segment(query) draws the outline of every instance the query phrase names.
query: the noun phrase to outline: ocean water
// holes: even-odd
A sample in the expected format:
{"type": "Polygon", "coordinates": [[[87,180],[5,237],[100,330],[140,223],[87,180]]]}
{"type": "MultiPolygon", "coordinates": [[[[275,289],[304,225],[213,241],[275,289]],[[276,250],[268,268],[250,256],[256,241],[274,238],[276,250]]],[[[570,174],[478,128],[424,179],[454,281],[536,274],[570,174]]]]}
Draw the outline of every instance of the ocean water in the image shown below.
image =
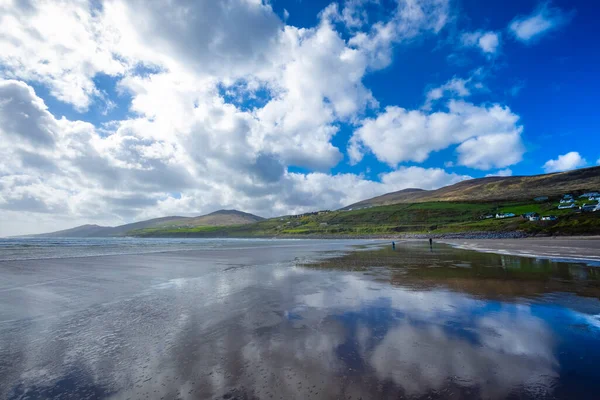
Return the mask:
{"type": "Polygon", "coordinates": [[[317,247],[323,245],[323,241],[311,240],[302,243],[298,240],[288,239],[284,240],[268,239],[213,239],[195,238],[183,239],[161,238],[142,238],[125,237],[121,238],[0,238],[0,261],[30,260],[43,259],[53,259],[110,255],[126,255],[156,253],[171,251],[231,249],[231,251],[242,250],[264,245],[268,243],[268,247],[288,246],[312,244],[317,247]]]}
{"type": "Polygon", "coordinates": [[[589,265],[475,252],[436,244],[431,251],[426,243],[398,243],[395,251],[379,242],[349,241],[224,240],[111,242],[94,240],[36,243],[36,247],[65,247],[36,251],[37,259],[0,260],[0,398],[13,399],[361,399],[598,399],[600,384],[600,268],[589,265]]]}

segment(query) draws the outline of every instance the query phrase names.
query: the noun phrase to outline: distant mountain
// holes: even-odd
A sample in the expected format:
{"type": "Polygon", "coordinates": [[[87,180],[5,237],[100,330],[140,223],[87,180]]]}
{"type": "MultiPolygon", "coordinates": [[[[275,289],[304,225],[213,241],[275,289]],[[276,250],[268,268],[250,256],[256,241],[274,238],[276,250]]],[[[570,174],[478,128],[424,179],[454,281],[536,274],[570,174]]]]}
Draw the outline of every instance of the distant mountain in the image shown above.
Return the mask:
{"type": "Polygon", "coordinates": [[[121,236],[126,235],[128,231],[134,230],[141,229],[153,228],[165,225],[169,225],[186,219],[186,217],[176,216],[167,216],[169,217],[164,217],[147,220],[139,222],[132,223],[110,228],[102,233],[102,236],[121,236]]]}
{"type": "Polygon", "coordinates": [[[114,228],[96,225],[88,224],[73,228],[50,233],[39,235],[27,235],[29,236],[60,237],[91,237],[104,236],[103,232],[114,228]]]}
{"type": "Polygon", "coordinates": [[[221,226],[242,225],[262,221],[264,218],[251,214],[235,210],[221,210],[202,216],[185,219],[185,224],[189,226],[221,226]]]}
{"type": "Polygon", "coordinates": [[[600,167],[594,167],[565,172],[532,176],[494,177],[489,177],[469,180],[435,190],[407,189],[390,193],[355,203],[343,208],[344,210],[402,203],[415,203],[437,201],[486,201],[529,200],[539,196],[558,196],[566,193],[592,190],[596,191],[600,190],[600,167]]]}
{"type": "Polygon", "coordinates": [[[241,225],[248,224],[264,220],[264,218],[251,214],[235,210],[220,210],[206,215],[195,217],[170,216],[143,221],[112,227],[107,227],[96,225],[84,225],[69,229],[48,233],[29,236],[40,237],[106,237],[125,236],[131,231],[151,228],[166,227],[184,227],[207,226],[222,226],[241,225]]]}

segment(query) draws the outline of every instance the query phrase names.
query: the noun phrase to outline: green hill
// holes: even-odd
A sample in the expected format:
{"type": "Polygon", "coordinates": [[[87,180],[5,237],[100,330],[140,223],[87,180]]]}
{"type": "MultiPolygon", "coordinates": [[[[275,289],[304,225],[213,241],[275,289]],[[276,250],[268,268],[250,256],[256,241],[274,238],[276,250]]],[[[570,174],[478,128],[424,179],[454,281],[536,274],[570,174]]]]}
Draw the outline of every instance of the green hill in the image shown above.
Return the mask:
{"type": "Polygon", "coordinates": [[[255,215],[234,210],[220,210],[206,215],[195,217],[172,216],[152,219],[113,227],[106,227],[95,225],[85,225],[65,230],[37,235],[29,235],[37,237],[107,237],[128,236],[132,232],[153,231],[165,231],[171,229],[186,229],[203,228],[215,226],[222,226],[241,225],[254,223],[265,219],[255,215]]]}
{"type": "Polygon", "coordinates": [[[408,233],[431,234],[478,232],[518,232],[549,235],[564,234],[600,234],[600,213],[580,213],[573,210],[558,210],[559,200],[566,193],[578,195],[584,192],[600,190],[600,166],[562,173],[523,177],[493,177],[470,180],[436,190],[407,189],[360,202],[340,210],[306,214],[298,216],[283,216],[245,225],[222,227],[160,228],[133,231],[129,234],[144,236],[211,237],[293,237],[391,235],[408,233]],[[559,217],[558,221],[528,221],[518,216],[528,212],[534,212],[544,215],[553,215],[559,217]],[[494,215],[498,213],[513,213],[518,217],[503,219],[480,219],[485,215],[494,215]],[[536,202],[533,197],[548,196],[548,201],[536,202]]]}
{"type": "Polygon", "coordinates": [[[152,229],[132,231],[130,235],[149,237],[330,237],[387,236],[403,234],[438,234],[480,232],[498,233],[517,232],[533,235],[587,235],[600,234],[600,212],[592,213],[580,213],[569,210],[557,210],[558,199],[544,203],[528,202],[429,202],[406,204],[398,204],[346,211],[343,210],[294,216],[279,217],[241,226],[152,229]],[[539,221],[533,222],[520,218],[519,215],[527,212],[536,212],[542,215],[556,215],[559,221],[539,221]],[[517,217],[504,219],[480,219],[481,216],[496,213],[515,213],[517,217]]]}
{"type": "Polygon", "coordinates": [[[72,236],[79,237],[102,236],[185,237],[293,237],[390,235],[408,233],[439,234],[469,232],[522,232],[528,234],[600,234],[600,212],[590,213],[581,213],[574,210],[557,210],[558,203],[563,194],[568,193],[575,195],[590,191],[600,191],[600,166],[561,173],[523,177],[493,177],[469,180],[435,190],[408,189],[365,200],[336,211],[317,212],[294,216],[285,216],[267,219],[234,210],[222,210],[199,217],[167,217],[114,227],[103,227],[87,225],[43,236],[72,236]],[[480,219],[484,215],[494,215],[498,213],[513,213],[517,215],[532,212],[559,217],[558,221],[529,221],[518,217],[503,219],[480,219]],[[548,196],[548,200],[541,202],[533,201],[537,196],[548,196]]]}
{"type": "Polygon", "coordinates": [[[489,177],[469,180],[435,190],[407,189],[368,199],[348,206],[343,209],[352,209],[402,203],[415,203],[441,201],[468,202],[495,201],[527,201],[539,196],[547,196],[552,197],[573,192],[577,193],[589,190],[600,190],[600,167],[589,168],[559,173],[530,176],[498,177],[489,177]]]}

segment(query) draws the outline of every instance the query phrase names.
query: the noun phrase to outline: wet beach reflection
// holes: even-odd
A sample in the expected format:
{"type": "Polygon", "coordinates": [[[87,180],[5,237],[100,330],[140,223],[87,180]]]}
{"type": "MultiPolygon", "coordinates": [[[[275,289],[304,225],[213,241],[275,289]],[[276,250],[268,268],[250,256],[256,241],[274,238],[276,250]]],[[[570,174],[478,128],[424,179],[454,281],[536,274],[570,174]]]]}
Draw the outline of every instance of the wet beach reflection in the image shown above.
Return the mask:
{"type": "MultiPolygon", "coordinates": [[[[246,251],[242,260],[216,261],[207,258],[177,256],[177,266],[184,271],[197,271],[157,283],[140,292],[45,318],[28,318],[0,324],[0,397],[12,399],[63,398],[242,399],[443,399],[447,398],[524,399],[555,398],[595,399],[600,391],[600,276],[596,267],[465,251],[438,245],[430,253],[428,244],[396,243],[396,250],[371,248],[311,263],[295,254],[278,254],[269,262],[261,249],[246,251]]],[[[164,268],[174,261],[171,254],[153,256],[154,264],[143,263],[144,268],[164,268]]],[[[54,288],[44,288],[44,299],[60,298],[68,295],[54,288]]],[[[84,293],[89,286],[66,289],[84,293]]],[[[42,296],[41,292],[30,290],[32,296],[42,296]]]]}

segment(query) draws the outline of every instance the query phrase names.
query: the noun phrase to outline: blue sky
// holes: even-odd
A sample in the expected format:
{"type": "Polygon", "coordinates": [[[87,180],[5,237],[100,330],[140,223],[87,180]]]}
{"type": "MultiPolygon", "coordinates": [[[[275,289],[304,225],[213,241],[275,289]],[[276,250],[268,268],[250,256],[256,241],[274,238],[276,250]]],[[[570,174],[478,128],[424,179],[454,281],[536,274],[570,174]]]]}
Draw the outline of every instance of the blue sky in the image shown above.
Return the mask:
{"type": "Polygon", "coordinates": [[[178,0],[170,4],[137,0],[70,1],[59,7],[54,1],[8,2],[0,3],[0,183],[0,218],[5,220],[0,235],[63,228],[82,223],[116,224],[165,215],[196,215],[224,208],[234,208],[269,216],[340,207],[352,202],[410,186],[432,189],[474,177],[493,175],[529,175],[597,165],[600,161],[599,121],[595,96],[599,89],[600,54],[597,50],[599,5],[589,1],[363,0],[330,1],[232,0],[221,2],[178,0]]]}

